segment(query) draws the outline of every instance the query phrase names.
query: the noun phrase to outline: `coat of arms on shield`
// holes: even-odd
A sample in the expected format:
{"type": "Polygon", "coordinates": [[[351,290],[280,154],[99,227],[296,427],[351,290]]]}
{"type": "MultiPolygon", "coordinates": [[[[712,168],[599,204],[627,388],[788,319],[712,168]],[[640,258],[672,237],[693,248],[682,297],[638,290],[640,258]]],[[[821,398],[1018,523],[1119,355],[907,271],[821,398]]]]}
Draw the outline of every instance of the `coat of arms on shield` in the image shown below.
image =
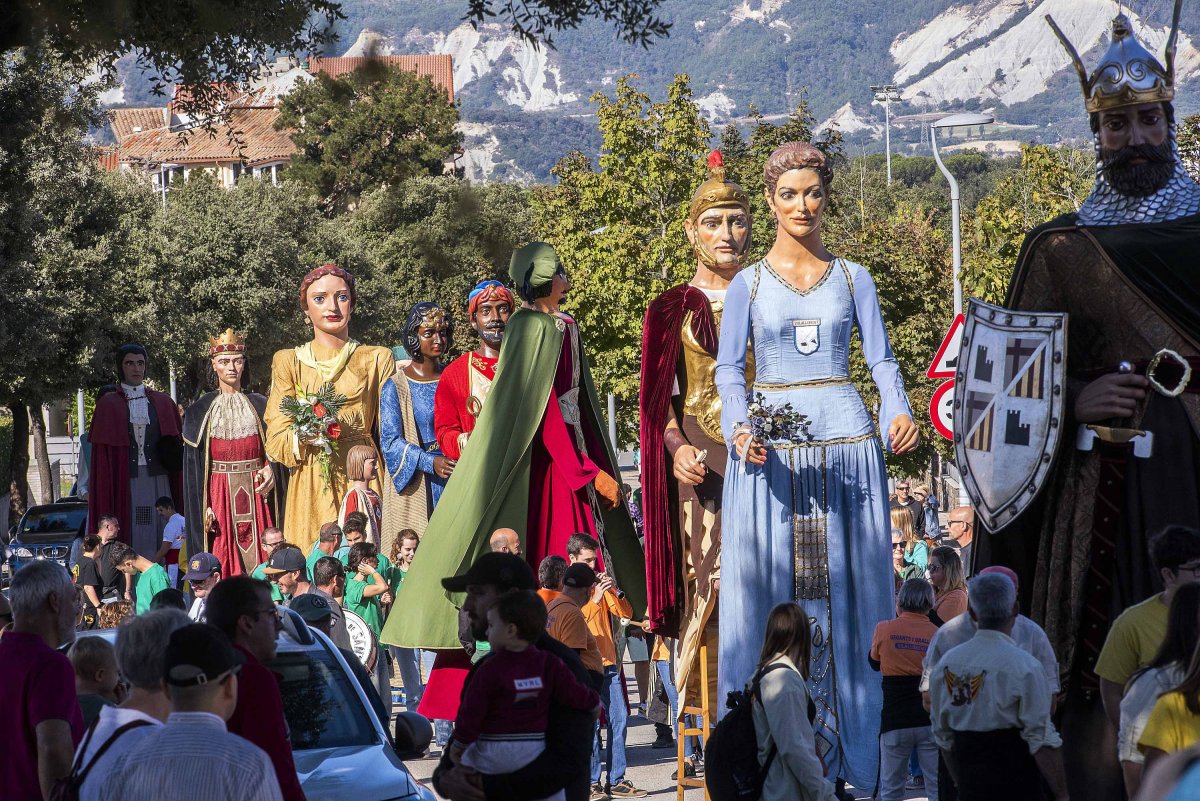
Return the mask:
{"type": "Polygon", "coordinates": [[[954,443],[958,467],[977,514],[988,529],[998,531],[1014,520],[1037,495],[1051,466],[1063,427],[1066,314],[1016,312],[971,298],[961,342],[953,405],[954,443]]]}

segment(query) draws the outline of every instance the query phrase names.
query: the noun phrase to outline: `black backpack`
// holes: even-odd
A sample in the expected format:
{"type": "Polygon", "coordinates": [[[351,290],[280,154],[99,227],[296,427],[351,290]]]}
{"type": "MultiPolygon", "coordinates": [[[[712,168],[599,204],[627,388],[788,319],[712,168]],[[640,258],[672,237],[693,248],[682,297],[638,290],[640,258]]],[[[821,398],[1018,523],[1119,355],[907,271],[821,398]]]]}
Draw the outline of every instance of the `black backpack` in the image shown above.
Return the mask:
{"type": "Polygon", "coordinates": [[[712,801],[757,801],[761,796],[766,776],[777,754],[777,750],[773,743],[764,765],[759,766],[758,757],[759,746],[753,720],[752,705],[757,700],[760,704],[759,687],[762,677],[773,670],[789,667],[779,663],[769,665],[758,672],[744,690],[729,692],[727,703],[729,711],[717,724],[705,746],[705,784],[712,801]]]}
{"type": "Polygon", "coordinates": [[[109,738],[100,747],[86,766],[82,765],[83,754],[85,753],[99,722],[98,716],[88,729],[86,738],[79,749],[70,774],[57,780],[52,788],[50,797],[51,801],[78,801],[80,788],[93,767],[117,739],[132,729],[153,724],[144,720],[131,721],[116,729],[109,738]]]}

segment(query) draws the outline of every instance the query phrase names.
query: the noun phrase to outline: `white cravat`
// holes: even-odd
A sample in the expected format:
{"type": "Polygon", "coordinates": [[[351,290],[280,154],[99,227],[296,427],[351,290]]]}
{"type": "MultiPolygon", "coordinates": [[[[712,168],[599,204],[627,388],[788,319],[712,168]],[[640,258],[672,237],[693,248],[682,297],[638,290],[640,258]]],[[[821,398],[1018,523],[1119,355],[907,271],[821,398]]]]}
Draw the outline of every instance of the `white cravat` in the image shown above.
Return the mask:
{"type": "Polygon", "coordinates": [[[129,421],[133,429],[138,449],[138,465],[147,465],[144,448],[145,440],[145,431],[150,422],[149,409],[149,403],[144,385],[132,386],[121,382],[121,387],[126,397],[129,411],[129,421]]]}

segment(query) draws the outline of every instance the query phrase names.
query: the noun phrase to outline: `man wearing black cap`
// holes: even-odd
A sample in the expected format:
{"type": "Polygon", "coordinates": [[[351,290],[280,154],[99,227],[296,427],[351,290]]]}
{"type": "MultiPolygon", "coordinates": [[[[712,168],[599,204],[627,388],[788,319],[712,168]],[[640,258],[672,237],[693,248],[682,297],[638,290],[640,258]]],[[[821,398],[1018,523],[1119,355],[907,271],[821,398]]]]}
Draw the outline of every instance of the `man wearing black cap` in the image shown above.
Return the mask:
{"type": "Polygon", "coordinates": [[[192,555],[187,564],[187,571],[184,576],[185,580],[191,582],[191,591],[195,598],[188,613],[189,618],[196,622],[206,622],[206,613],[207,595],[222,578],[220,562],[212,553],[200,552],[192,555]]]}
{"type": "MultiPolygon", "coordinates": [[[[533,801],[564,790],[567,801],[587,801],[589,790],[589,771],[591,752],[592,718],[588,713],[565,708],[556,704],[551,707],[549,723],[545,736],[546,750],[524,768],[508,774],[484,776],[464,767],[455,767],[445,752],[433,776],[433,784],[439,794],[454,801],[533,801]]],[[[453,593],[466,593],[462,607],[477,641],[486,638],[488,610],[502,592],[512,589],[535,591],[536,582],[532,571],[523,559],[512,554],[493,552],[481,555],[464,575],[441,579],[443,587],[453,593]]],[[[575,652],[548,635],[544,635],[533,644],[538,648],[558,656],[581,682],[594,687],[594,683],[575,652]]]]}
{"type": "Polygon", "coordinates": [[[172,632],[165,654],[164,673],[172,708],[167,723],[128,751],[124,761],[110,772],[101,787],[100,796],[125,801],[156,801],[185,794],[189,801],[281,801],[280,790],[271,761],[263,750],[226,730],[226,722],[232,717],[238,701],[239,673],[245,658],[215,626],[193,623],[172,632]]]}
{"type": "Polygon", "coordinates": [[[307,573],[307,565],[302,550],[296,545],[283,545],[272,554],[263,572],[269,581],[274,582],[285,599],[290,599],[297,595],[308,592],[310,588],[307,573]]]}

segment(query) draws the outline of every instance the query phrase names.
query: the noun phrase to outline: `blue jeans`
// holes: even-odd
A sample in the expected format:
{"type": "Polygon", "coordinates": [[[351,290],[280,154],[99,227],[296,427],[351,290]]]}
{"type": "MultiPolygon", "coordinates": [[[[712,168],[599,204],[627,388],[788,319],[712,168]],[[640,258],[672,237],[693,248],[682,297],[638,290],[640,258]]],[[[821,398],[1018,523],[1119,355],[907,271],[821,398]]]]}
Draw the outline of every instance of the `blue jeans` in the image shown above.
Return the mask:
{"type": "MultiPolygon", "coordinates": [[[[604,681],[599,692],[601,701],[607,717],[607,757],[605,765],[610,786],[625,780],[626,764],[625,744],[628,714],[618,666],[605,666],[604,671],[604,681]]],[[[600,782],[601,772],[598,725],[593,741],[591,775],[592,784],[600,782]]]]}
{"type": "Polygon", "coordinates": [[[402,648],[395,646],[388,646],[392,656],[397,665],[397,670],[400,674],[405,694],[405,706],[407,711],[415,712],[423,694],[424,687],[422,665],[422,660],[431,667],[434,656],[432,652],[426,652],[410,648],[402,648]]]}
{"type": "MultiPolygon", "coordinates": [[[[670,728],[675,732],[678,718],[678,692],[671,675],[670,662],[665,660],[656,660],[654,664],[660,681],[668,698],[671,711],[670,728]]],[[[685,742],[685,755],[690,757],[696,754],[696,737],[688,735],[685,742]]],[[[689,727],[695,725],[696,716],[688,716],[685,722],[689,727]]]]}

